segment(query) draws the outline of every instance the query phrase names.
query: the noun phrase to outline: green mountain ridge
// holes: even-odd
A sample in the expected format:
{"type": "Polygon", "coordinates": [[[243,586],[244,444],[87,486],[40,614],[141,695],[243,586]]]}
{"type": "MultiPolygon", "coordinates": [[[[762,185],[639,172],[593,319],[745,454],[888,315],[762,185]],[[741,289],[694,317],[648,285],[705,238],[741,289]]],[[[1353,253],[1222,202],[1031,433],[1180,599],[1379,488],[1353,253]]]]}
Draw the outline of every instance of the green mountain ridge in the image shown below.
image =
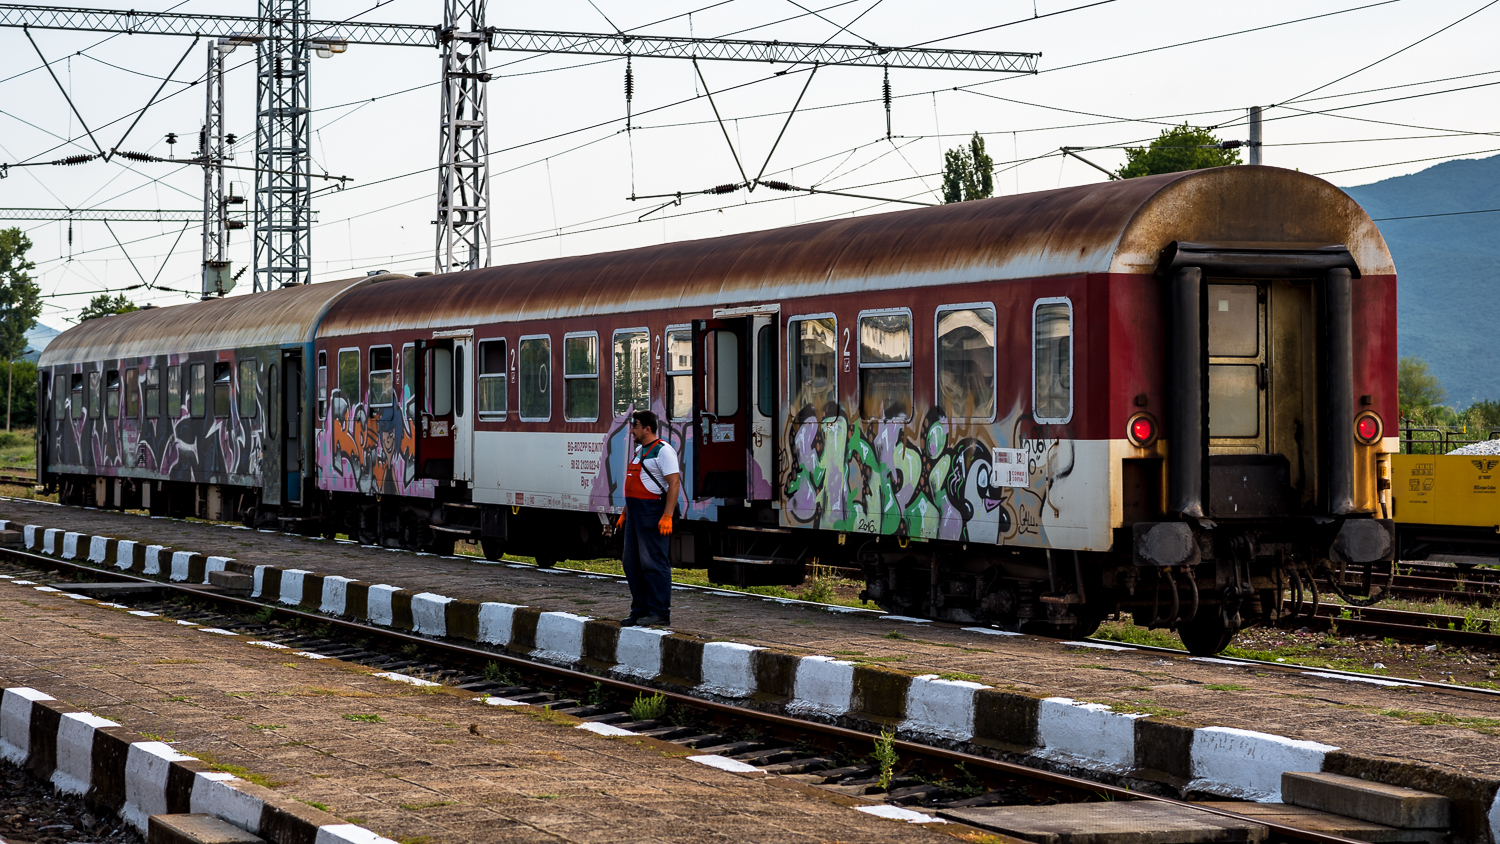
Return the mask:
{"type": "Polygon", "coordinates": [[[1494,342],[1500,325],[1500,212],[1387,221],[1383,218],[1500,208],[1500,156],[1444,162],[1420,172],[1345,189],[1377,222],[1394,258],[1398,279],[1398,343],[1401,355],[1423,357],[1448,391],[1448,403],[1460,409],[1478,400],[1500,400],[1500,351],[1494,342]]]}

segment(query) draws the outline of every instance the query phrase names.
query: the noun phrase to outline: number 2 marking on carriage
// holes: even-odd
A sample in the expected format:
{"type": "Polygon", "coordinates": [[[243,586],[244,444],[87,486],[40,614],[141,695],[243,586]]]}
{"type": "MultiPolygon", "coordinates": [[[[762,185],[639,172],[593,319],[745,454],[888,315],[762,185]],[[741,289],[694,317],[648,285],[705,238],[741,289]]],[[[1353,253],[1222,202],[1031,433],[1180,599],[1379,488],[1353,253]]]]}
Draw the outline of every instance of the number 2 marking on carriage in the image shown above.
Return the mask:
{"type": "Polygon", "coordinates": [[[844,329],[843,360],[843,372],[848,373],[851,367],[851,353],[849,348],[851,340],[851,330],[847,325],[844,329]]]}

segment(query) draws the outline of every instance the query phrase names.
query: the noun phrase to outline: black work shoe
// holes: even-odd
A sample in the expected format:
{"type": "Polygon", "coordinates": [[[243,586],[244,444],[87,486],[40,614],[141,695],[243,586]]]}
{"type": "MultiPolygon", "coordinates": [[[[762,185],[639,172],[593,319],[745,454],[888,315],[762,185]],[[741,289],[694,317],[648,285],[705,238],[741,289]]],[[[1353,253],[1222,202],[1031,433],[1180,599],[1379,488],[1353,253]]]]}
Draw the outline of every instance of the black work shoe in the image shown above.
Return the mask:
{"type": "Polygon", "coordinates": [[[632,614],[622,619],[621,619],[619,623],[621,627],[627,627],[638,626],[640,619],[637,615],[632,614]]]}
{"type": "Polygon", "coordinates": [[[670,624],[669,617],[652,614],[640,618],[635,621],[635,625],[644,627],[655,626],[662,626],[670,624]]]}

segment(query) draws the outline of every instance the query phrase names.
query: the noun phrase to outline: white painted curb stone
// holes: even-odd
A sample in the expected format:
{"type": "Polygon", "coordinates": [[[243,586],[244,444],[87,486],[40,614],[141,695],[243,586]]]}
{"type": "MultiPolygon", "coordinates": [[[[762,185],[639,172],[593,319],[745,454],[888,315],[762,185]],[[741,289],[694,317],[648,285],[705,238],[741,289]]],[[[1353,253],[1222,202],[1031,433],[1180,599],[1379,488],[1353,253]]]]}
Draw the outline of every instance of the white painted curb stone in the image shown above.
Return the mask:
{"type": "Polygon", "coordinates": [[[724,697],[743,698],[752,695],[757,686],[754,668],[754,653],[764,648],[731,642],[709,642],[704,645],[701,666],[702,683],[699,690],[724,697]]]}
{"type": "Polygon", "coordinates": [[[1195,730],[1192,737],[1191,754],[1192,780],[1188,788],[1261,802],[1280,802],[1282,772],[1321,772],[1326,754],[1340,748],[1311,741],[1299,740],[1236,728],[1210,727],[1195,730]]]}
{"type": "Polygon", "coordinates": [[[1106,704],[1085,703],[1062,697],[1044,699],[1039,706],[1037,730],[1040,747],[1037,755],[1063,762],[1106,766],[1113,771],[1123,771],[1135,767],[1135,721],[1148,716],[1113,712],[1106,704]]]}
{"type": "Polygon", "coordinates": [[[21,687],[5,689],[0,699],[0,758],[19,766],[25,762],[30,753],[30,721],[33,701],[49,701],[55,698],[33,689],[21,687]]]}
{"type": "Polygon", "coordinates": [[[446,604],[453,602],[452,598],[424,591],[412,597],[412,605],[414,632],[421,635],[436,637],[447,636],[446,623],[446,604]]]}
{"type": "Polygon", "coordinates": [[[669,635],[671,631],[637,627],[622,627],[616,644],[615,669],[619,674],[652,680],[661,673],[662,649],[662,642],[665,636],[669,635]]]}
{"type": "Polygon", "coordinates": [[[566,612],[544,612],[538,619],[535,636],[536,648],[530,656],[547,662],[568,665],[575,663],[582,658],[584,625],[589,618],[566,612]]]}
{"type": "Polygon", "coordinates": [[[852,700],[854,663],[823,656],[802,657],[798,662],[794,678],[792,699],[787,706],[788,711],[796,713],[817,713],[836,716],[848,713],[852,700]]]}
{"type": "Polygon", "coordinates": [[[479,642],[506,647],[511,639],[514,613],[521,605],[493,602],[485,602],[480,605],[478,613],[478,638],[479,642]]]}
{"type": "Polygon", "coordinates": [[[400,587],[386,584],[377,584],[369,587],[367,595],[367,620],[373,624],[389,627],[393,625],[392,595],[395,591],[400,591],[400,587]]]}
{"type": "Polygon", "coordinates": [[[346,615],[347,605],[348,584],[357,582],[353,579],[344,576],[330,575],[324,577],[320,610],[321,612],[336,615],[346,615]]]}
{"type": "Polygon", "coordinates": [[[135,742],[128,747],[125,770],[125,786],[126,800],[120,811],[120,817],[143,833],[147,831],[148,819],[151,815],[166,813],[166,804],[167,780],[171,762],[193,760],[188,756],[178,753],[162,741],[135,742]]]}
{"type": "Polygon", "coordinates": [[[939,679],[938,675],[923,675],[913,679],[908,688],[906,703],[906,717],[901,729],[913,733],[965,741],[973,738],[975,695],[976,691],[988,687],[980,683],[968,681],[954,681],[939,679]]]}
{"type": "Polygon", "coordinates": [[[50,781],[61,793],[84,795],[90,788],[92,776],[92,753],[96,728],[119,726],[115,722],[87,713],[68,713],[61,716],[56,738],[56,751],[55,768],[50,781]]]}

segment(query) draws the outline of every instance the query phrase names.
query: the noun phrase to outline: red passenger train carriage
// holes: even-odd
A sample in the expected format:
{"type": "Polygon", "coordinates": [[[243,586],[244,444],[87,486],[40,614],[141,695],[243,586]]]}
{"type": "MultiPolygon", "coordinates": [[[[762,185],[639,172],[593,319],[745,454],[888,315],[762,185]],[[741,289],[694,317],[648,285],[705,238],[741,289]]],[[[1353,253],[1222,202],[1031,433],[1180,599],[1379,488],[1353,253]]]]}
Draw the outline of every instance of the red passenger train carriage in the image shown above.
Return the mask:
{"type": "Polygon", "coordinates": [[[244,514],[357,534],[366,541],[447,551],[457,539],[479,540],[487,555],[534,554],[542,564],[609,553],[611,514],[622,507],[628,412],[650,406],[684,457],[683,510],[672,545],[675,564],[707,568],[717,583],[798,583],[809,560],[863,567],[871,600],[899,613],[1083,636],[1116,608],[1179,630],[1193,651],[1217,651],[1237,628],[1274,614],[1279,578],[1326,565],[1384,565],[1392,556],[1383,422],[1395,416],[1395,276],[1378,230],[1347,195],[1317,178],[1268,167],[1228,167],[433,277],[372,279],[339,292],[316,320],[306,368],[314,476],[300,508],[255,499],[244,514]]]}

